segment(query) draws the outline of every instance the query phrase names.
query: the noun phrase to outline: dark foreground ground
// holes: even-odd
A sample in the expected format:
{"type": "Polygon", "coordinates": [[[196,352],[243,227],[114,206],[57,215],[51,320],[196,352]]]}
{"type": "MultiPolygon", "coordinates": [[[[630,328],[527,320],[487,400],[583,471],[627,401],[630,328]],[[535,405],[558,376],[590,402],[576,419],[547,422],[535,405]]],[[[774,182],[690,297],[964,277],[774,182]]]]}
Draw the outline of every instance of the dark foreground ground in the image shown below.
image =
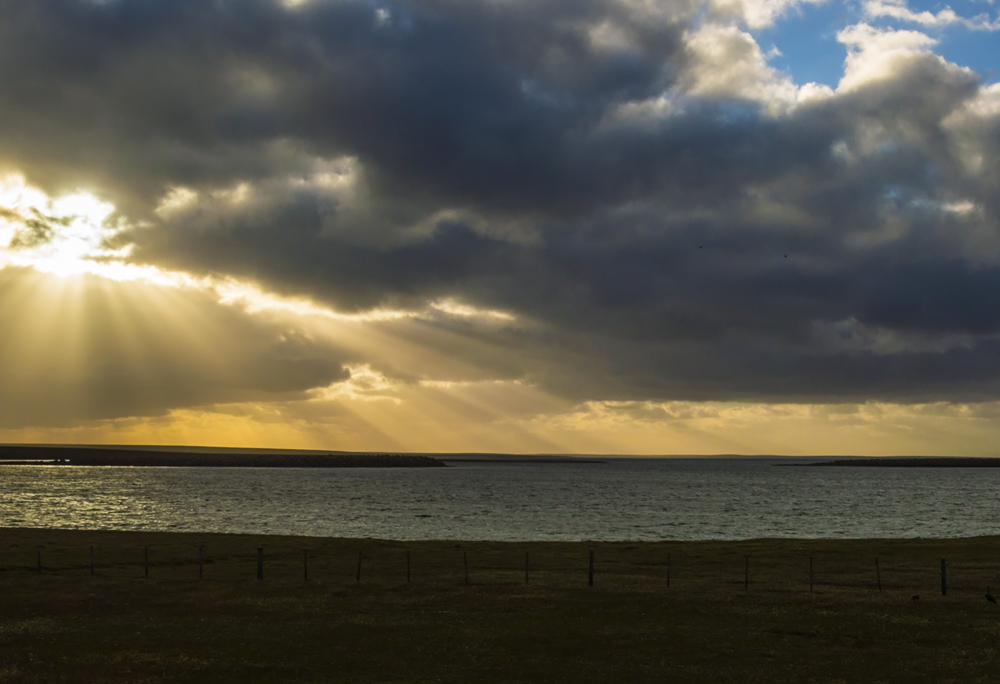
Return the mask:
{"type": "Polygon", "coordinates": [[[1000,538],[905,541],[758,541],[739,543],[578,544],[419,543],[212,535],[0,530],[0,682],[574,682],[867,682],[995,682],[1000,674],[1000,608],[984,599],[988,583],[1000,592],[1000,538]],[[947,595],[941,596],[940,559],[947,559],[947,595]],[[595,551],[594,586],[588,586],[589,551],[595,551]],[[262,545],[264,580],[257,580],[257,548],[262,545]]]}

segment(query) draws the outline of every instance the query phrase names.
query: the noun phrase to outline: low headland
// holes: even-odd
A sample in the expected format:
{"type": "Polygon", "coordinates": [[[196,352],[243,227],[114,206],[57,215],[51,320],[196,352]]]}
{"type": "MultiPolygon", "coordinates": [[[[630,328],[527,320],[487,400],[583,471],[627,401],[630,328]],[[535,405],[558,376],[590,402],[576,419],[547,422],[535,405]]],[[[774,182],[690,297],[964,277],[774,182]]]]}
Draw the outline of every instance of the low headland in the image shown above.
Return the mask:
{"type": "Polygon", "coordinates": [[[91,446],[21,445],[2,445],[0,449],[0,464],[38,464],[80,466],[181,467],[246,467],[269,468],[332,468],[447,467],[442,460],[427,455],[382,453],[322,452],[284,450],[186,449],[91,446]]]}
{"type": "Polygon", "coordinates": [[[542,454],[458,453],[400,453],[204,447],[131,446],[103,445],[0,444],[0,465],[38,465],[160,467],[245,467],[268,468],[404,468],[447,467],[450,463],[507,464],[603,464],[605,460],[586,456],[542,454]]]}
{"type": "Polygon", "coordinates": [[[850,467],[887,468],[1000,468],[1000,458],[984,457],[862,457],[819,462],[778,464],[779,465],[819,467],[850,467]]]}
{"type": "Polygon", "coordinates": [[[0,681],[14,683],[185,682],[213,684],[347,682],[527,684],[605,683],[884,682],[893,683],[994,682],[1000,643],[1000,608],[985,596],[1000,589],[1000,538],[869,540],[763,540],[683,542],[531,542],[403,541],[180,533],[0,528],[0,681]]]}

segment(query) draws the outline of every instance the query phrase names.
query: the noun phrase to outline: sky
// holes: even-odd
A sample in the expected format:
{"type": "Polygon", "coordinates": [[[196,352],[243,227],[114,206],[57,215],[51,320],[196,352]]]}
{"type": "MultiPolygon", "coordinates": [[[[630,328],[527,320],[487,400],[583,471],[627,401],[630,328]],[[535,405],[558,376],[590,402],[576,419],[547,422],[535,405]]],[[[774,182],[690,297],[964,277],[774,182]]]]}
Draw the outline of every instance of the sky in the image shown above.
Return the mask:
{"type": "Polygon", "coordinates": [[[647,454],[998,455],[1000,446],[1000,2],[959,0],[951,4],[898,0],[0,0],[0,442],[151,444],[392,451],[647,454]]]}

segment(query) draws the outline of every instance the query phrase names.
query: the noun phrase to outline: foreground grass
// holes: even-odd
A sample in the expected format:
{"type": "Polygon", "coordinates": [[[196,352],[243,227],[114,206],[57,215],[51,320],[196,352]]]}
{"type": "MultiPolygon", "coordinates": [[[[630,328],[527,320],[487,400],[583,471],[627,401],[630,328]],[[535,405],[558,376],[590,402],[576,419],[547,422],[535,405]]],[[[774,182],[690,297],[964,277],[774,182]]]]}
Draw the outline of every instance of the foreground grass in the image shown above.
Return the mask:
{"type": "Polygon", "coordinates": [[[210,535],[0,530],[0,682],[993,682],[1000,643],[1000,610],[983,598],[987,583],[1000,590],[1000,539],[892,541],[807,541],[767,540],[737,543],[579,544],[417,543],[210,535]],[[948,558],[948,595],[940,594],[940,558],[948,558]],[[595,586],[587,587],[588,551],[595,550],[595,586]],[[264,546],[264,581],[256,581],[257,546],[264,546]],[[198,577],[198,547],[203,546],[203,578],[198,577]],[[309,549],[308,581],[304,581],[303,551],[309,549]],[[813,559],[814,591],[809,588],[809,558],[813,559]],[[361,582],[357,580],[358,552],[362,552],[361,582]],[[406,552],[410,555],[410,583],[406,578],[406,552]],[[94,575],[90,565],[90,545],[94,546],[94,575]],[[147,579],[144,548],[150,548],[147,579]],[[523,575],[528,552],[529,581],[523,575]]]}

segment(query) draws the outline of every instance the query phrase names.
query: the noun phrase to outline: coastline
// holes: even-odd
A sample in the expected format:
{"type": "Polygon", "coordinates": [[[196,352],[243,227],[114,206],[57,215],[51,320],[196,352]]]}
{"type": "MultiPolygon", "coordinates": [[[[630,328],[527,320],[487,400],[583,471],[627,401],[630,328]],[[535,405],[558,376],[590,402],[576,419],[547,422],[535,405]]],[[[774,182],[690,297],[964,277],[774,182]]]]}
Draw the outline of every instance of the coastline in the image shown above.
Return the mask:
{"type": "Polygon", "coordinates": [[[607,460],[597,457],[576,455],[473,453],[421,453],[353,452],[326,450],[231,448],[227,447],[182,447],[135,445],[0,444],[0,465],[44,465],[158,467],[311,468],[388,468],[447,467],[451,464],[540,464],[553,465],[604,464],[607,460]]]}
{"type": "Polygon", "coordinates": [[[56,466],[198,467],[313,468],[378,468],[449,467],[442,460],[425,455],[384,453],[304,452],[234,451],[185,451],[166,449],[151,449],[41,445],[0,445],[0,465],[42,464],[56,466]]]}
{"type": "Polygon", "coordinates": [[[841,467],[898,468],[1000,468],[1000,458],[988,457],[865,457],[857,458],[838,459],[830,461],[803,463],[776,463],[772,465],[787,467],[841,467]]]}
{"type": "MultiPolygon", "coordinates": [[[[809,552],[860,555],[881,549],[888,553],[937,553],[949,551],[968,558],[982,550],[984,559],[995,558],[994,548],[1000,547],[1000,535],[973,535],[957,537],[915,537],[907,538],[885,537],[846,538],[772,537],[745,539],[651,540],[563,540],[547,541],[529,540],[399,539],[367,537],[290,535],[244,533],[147,530],[127,530],[0,526],[0,550],[5,543],[23,544],[36,539],[37,544],[91,544],[124,545],[142,542],[146,545],[202,544],[208,541],[216,541],[225,546],[252,545],[330,547],[414,548],[473,549],[496,551],[549,548],[554,550],[575,552],[581,548],[629,551],[678,552],[689,550],[694,553],[760,553],[783,554],[809,552]]],[[[1000,574],[1000,560],[996,570],[1000,574]]]]}

